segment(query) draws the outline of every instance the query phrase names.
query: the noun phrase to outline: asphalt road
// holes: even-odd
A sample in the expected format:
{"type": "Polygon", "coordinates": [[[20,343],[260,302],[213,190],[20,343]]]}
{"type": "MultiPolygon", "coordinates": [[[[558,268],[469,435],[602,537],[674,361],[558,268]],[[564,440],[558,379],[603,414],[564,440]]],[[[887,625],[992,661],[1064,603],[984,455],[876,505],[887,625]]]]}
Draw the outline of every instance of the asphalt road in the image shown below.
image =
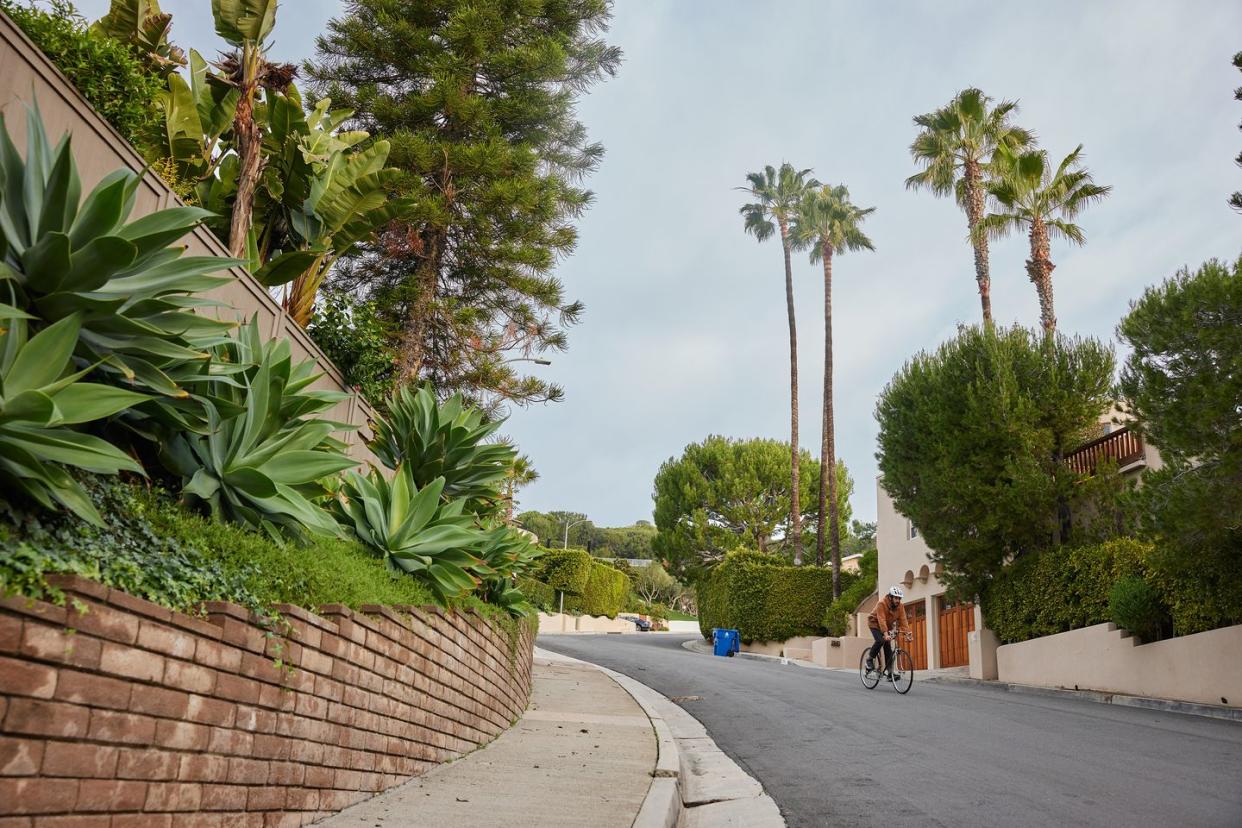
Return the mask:
{"type": "Polygon", "coordinates": [[[887,684],[868,692],[855,673],[818,670],[742,658],[726,659],[690,652],[680,647],[686,636],[640,635],[617,636],[539,636],[538,646],[621,671],[670,697],[701,696],[678,704],[698,718],[723,750],[764,784],[791,826],[1195,826],[1242,826],[1242,724],[1178,714],[1118,707],[1077,700],[1016,695],[986,688],[917,681],[909,694],[901,697],[887,684]]]}

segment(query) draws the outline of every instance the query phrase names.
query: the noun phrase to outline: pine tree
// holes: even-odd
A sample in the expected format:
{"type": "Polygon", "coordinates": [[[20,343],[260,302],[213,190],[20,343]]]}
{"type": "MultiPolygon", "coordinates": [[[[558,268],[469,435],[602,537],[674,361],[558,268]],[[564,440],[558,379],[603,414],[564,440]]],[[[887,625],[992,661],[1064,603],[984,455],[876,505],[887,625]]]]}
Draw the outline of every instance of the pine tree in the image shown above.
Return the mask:
{"type": "Polygon", "coordinates": [[[394,194],[414,198],[414,209],[336,273],[337,285],[376,300],[399,336],[400,374],[404,381],[429,380],[443,393],[459,390],[479,401],[524,403],[560,399],[560,387],[518,372],[513,365],[567,346],[566,328],[578,322],[583,304],[567,299],[553,266],[574,250],[577,238],[574,222],[593,201],[580,182],[602,159],[602,145],[590,142],[574,111],[578,97],[595,83],[616,73],[622,53],[601,39],[612,14],[610,0],[496,0],[482,4],[468,0],[353,0],[317,41],[317,56],[304,67],[316,93],[355,111],[356,126],[391,142],[390,164],[403,170],[394,194]]]}

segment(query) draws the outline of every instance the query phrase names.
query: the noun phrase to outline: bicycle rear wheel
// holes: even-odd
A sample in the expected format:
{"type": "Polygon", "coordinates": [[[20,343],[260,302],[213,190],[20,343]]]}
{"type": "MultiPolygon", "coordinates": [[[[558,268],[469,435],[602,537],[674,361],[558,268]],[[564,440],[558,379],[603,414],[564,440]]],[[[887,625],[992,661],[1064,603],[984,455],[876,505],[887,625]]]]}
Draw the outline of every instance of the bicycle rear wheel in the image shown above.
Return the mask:
{"type": "Polygon", "coordinates": [[[909,653],[902,649],[897,649],[894,654],[893,667],[890,677],[894,687],[900,694],[908,693],[913,683],[915,670],[913,660],[909,653]]]}
{"type": "Polygon", "coordinates": [[[860,658],[860,674],[863,686],[869,689],[874,689],[878,684],[880,680],[880,666],[877,664],[868,670],[866,662],[869,654],[869,648],[862,651],[860,658]]]}

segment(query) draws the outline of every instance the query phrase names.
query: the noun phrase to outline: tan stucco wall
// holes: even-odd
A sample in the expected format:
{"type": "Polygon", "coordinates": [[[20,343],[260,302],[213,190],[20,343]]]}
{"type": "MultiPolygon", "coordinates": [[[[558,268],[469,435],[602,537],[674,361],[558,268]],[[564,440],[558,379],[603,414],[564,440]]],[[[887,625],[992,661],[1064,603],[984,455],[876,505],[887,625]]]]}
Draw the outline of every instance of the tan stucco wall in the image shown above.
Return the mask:
{"type": "Polygon", "coordinates": [[[816,665],[832,668],[857,668],[862,652],[870,647],[874,641],[870,638],[851,637],[817,639],[813,642],[811,659],[816,665]]]}
{"type": "Polygon", "coordinates": [[[782,656],[798,658],[810,658],[812,644],[817,638],[813,636],[799,636],[784,641],[770,642],[743,642],[740,646],[740,651],[772,656],[782,656]]]}
{"type": "Polygon", "coordinates": [[[877,478],[877,519],[878,589],[884,595],[892,585],[901,585],[908,602],[940,594],[945,590],[935,575],[935,566],[930,559],[930,550],[921,536],[909,537],[910,521],[898,512],[891,498],[883,487],[881,478],[877,478]]]}
{"type": "Polygon", "coordinates": [[[638,630],[633,623],[622,618],[612,619],[602,616],[578,616],[557,613],[553,614],[539,613],[539,633],[634,633],[638,630]]]}
{"type": "Polygon", "coordinates": [[[999,647],[996,654],[999,680],[1019,684],[1089,690],[1201,703],[1242,707],[1242,625],[1141,645],[1109,623],[999,647]]]}

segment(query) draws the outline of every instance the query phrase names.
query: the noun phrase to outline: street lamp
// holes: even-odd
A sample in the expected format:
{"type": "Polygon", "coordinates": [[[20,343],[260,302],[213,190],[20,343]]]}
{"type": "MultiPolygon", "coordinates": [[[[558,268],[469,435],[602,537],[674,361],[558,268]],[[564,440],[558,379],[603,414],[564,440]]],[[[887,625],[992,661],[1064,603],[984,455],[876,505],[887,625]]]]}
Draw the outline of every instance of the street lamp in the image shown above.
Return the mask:
{"type": "Polygon", "coordinates": [[[501,361],[505,364],[525,361],[532,362],[538,365],[547,366],[552,364],[551,360],[540,358],[523,357],[521,358],[514,358],[501,361]]]}

